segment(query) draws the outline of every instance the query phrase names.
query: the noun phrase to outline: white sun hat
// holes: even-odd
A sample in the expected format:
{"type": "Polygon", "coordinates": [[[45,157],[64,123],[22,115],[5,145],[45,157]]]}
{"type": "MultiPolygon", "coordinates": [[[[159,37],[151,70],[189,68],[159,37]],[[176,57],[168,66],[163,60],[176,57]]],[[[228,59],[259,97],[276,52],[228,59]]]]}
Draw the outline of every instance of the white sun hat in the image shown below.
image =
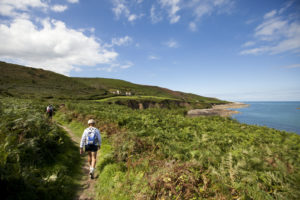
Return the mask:
{"type": "Polygon", "coordinates": [[[88,124],[95,124],[95,120],[91,119],[89,119],[88,122],[88,124]]]}

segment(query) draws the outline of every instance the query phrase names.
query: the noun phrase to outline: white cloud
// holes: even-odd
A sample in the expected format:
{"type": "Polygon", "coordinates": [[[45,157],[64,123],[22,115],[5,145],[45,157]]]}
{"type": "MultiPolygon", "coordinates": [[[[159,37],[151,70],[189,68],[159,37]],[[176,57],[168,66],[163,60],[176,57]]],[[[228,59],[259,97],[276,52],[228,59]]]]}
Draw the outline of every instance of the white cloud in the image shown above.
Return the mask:
{"type": "Polygon", "coordinates": [[[114,45],[118,46],[121,46],[130,44],[132,42],[132,38],[128,36],[124,36],[126,37],[118,38],[113,38],[110,46],[116,46],[114,45]]]}
{"type": "Polygon", "coordinates": [[[138,16],[134,14],[130,14],[132,15],[129,15],[128,20],[129,21],[131,22],[137,19],[138,17],[138,16]]]}
{"type": "Polygon", "coordinates": [[[189,25],[189,29],[194,32],[197,30],[197,26],[195,22],[190,22],[189,25]]]}
{"type": "Polygon", "coordinates": [[[66,0],[70,3],[79,3],[79,0],[66,0]]]}
{"type": "Polygon", "coordinates": [[[64,74],[69,74],[69,72],[79,66],[93,66],[99,64],[109,64],[115,62],[118,55],[118,53],[103,47],[94,37],[89,37],[85,35],[80,31],[68,28],[62,21],[50,20],[49,19],[41,21],[41,28],[39,28],[28,19],[14,19],[9,25],[1,24],[0,27],[0,59],[5,60],[14,60],[15,62],[34,67],[47,69],[64,74]]]}
{"type": "Polygon", "coordinates": [[[170,40],[164,43],[164,44],[170,48],[177,48],[179,46],[177,42],[173,39],[170,39],[170,40]]]}
{"type": "Polygon", "coordinates": [[[300,68],[300,64],[291,64],[293,65],[282,66],[282,68],[290,68],[288,69],[293,68],[300,68]]]}
{"type": "Polygon", "coordinates": [[[197,19],[200,19],[203,15],[208,14],[210,14],[213,9],[213,8],[214,7],[209,4],[202,4],[202,3],[198,5],[194,10],[194,14],[196,15],[197,19]]]}
{"type": "Polygon", "coordinates": [[[125,1],[121,0],[114,0],[113,3],[114,4],[113,11],[117,18],[119,18],[123,13],[125,16],[129,16],[130,12],[126,5],[125,6],[125,1]]]}
{"type": "MultiPolygon", "coordinates": [[[[288,16],[286,18],[281,12],[276,10],[272,10],[272,11],[265,14],[262,23],[255,28],[254,33],[254,41],[257,45],[251,49],[246,49],[241,51],[240,54],[244,55],[247,54],[261,54],[265,53],[270,54],[277,54],[287,52],[300,52],[300,22],[296,18],[292,18],[288,16]]],[[[284,6],[285,10],[288,8],[284,6]]],[[[249,47],[244,45],[243,45],[245,47],[249,47]]]]}
{"type": "Polygon", "coordinates": [[[168,11],[168,15],[170,19],[170,22],[171,24],[176,23],[180,20],[180,16],[178,15],[177,14],[177,13],[180,9],[179,5],[180,1],[181,0],[161,0],[159,1],[162,7],[167,9],[168,11]]]}
{"type": "Polygon", "coordinates": [[[252,54],[257,55],[270,50],[270,48],[265,46],[260,47],[251,49],[244,50],[239,53],[242,55],[252,54]]]}
{"type": "Polygon", "coordinates": [[[80,32],[84,32],[92,34],[96,33],[95,32],[95,28],[93,27],[89,28],[80,28],[79,30],[80,32]]]}
{"type": "Polygon", "coordinates": [[[175,23],[179,21],[180,17],[182,17],[177,14],[180,10],[184,10],[186,11],[182,13],[184,14],[190,14],[192,19],[188,24],[189,30],[194,32],[197,31],[197,23],[205,16],[215,14],[231,13],[234,3],[235,0],[191,0],[187,1],[173,0],[160,0],[160,2],[164,2],[162,8],[167,8],[166,4],[167,5],[171,5],[173,6],[169,6],[168,13],[170,18],[171,18],[170,22],[175,23]]]}
{"type": "Polygon", "coordinates": [[[243,47],[247,47],[255,45],[255,42],[253,41],[249,41],[247,42],[242,45],[243,47]]]}
{"type": "Polygon", "coordinates": [[[273,17],[277,14],[277,10],[273,10],[269,12],[264,15],[264,18],[267,19],[273,17]]]}
{"type": "Polygon", "coordinates": [[[57,12],[61,12],[65,11],[68,7],[69,6],[63,5],[59,5],[57,4],[51,7],[51,9],[52,11],[57,12]]]}
{"type": "Polygon", "coordinates": [[[111,66],[101,67],[97,68],[97,71],[101,71],[112,72],[115,67],[116,66],[113,66],[109,65],[111,66]]]}
{"type": "Polygon", "coordinates": [[[126,64],[120,65],[121,70],[122,69],[126,69],[129,68],[133,66],[133,63],[131,62],[127,62],[126,64]]]}
{"type": "Polygon", "coordinates": [[[292,0],[287,2],[286,2],[284,6],[279,10],[279,14],[281,14],[286,11],[290,6],[291,8],[291,5],[295,2],[292,0]]]}
{"type": "MultiPolygon", "coordinates": [[[[233,5],[234,0],[180,0],[157,0],[153,2],[150,9],[150,19],[153,24],[157,23],[163,20],[164,17],[168,18],[170,24],[174,24],[179,22],[181,18],[181,14],[179,14],[182,10],[186,10],[182,14],[192,15],[191,31],[194,31],[196,26],[196,22],[205,15],[209,15],[213,13],[221,14],[231,12],[233,5]]],[[[135,21],[145,15],[144,13],[140,14],[135,14],[131,11],[138,8],[142,10],[141,4],[145,4],[143,0],[136,0],[132,1],[128,0],[112,0],[113,7],[112,10],[115,15],[117,19],[124,17],[131,22],[135,21]]]]}
{"type": "Polygon", "coordinates": [[[148,58],[150,60],[159,60],[160,58],[156,56],[152,55],[149,55],[148,58]]]}
{"type": "Polygon", "coordinates": [[[162,20],[163,19],[161,15],[161,14],[156,12],[156,9],[154,5],[153,4],[150,10],[150,15],[152,23],[156,23],[162,20]]]}
{"type": "Polygon", "coordinates": [[[127,69],[133,66],[134,64],[132,62],[128,61],[124,64],[116,63],[111,63],[111,64],[104,67],[100,67],[96,69],[99,71],[102,71],[111,72],[115,71],[117,69],[127,69]]]}
{"type": "Polygon", "coordinates": [[[255,29],[255,36],[257,36],[261,38],[259,39],[266,40],[271,40],[275,39],[282,34],[284,34],[283,30],[284,28],[288,28],[288,21],[284,20],[283,20],[279,17],[271,17],[273,18],[268,17],[267,20],[266,20],[255,29]]]}
{"type": "Polygon", "coordinates": [[[21,0],[23,1],[17,0],[0,0],[0,15],[12,17],[15,17],[21,15],[20,11],[21,12],[24,12],[29,10],[31,8],[47,8],[48,6],[48,4],[43,1],[39,0],[21,0]]]}
{"type": "Polygon", "coordinates": [[[126,17],[128,21],[132,22],[141,17],[143,16],[141,15],[132,14],[128,6],[127,7],[127,2],[124,0],[114,0],[112,1],[113,5],[113,9],[112,9],[114,13],[118,20],[121,16],[125,16],[126,17]]]}
{"type": "Polygon", "coordinates": [[[226,12],[230,12],[231,9],[233,5],[234,0],[193,0],[189,2],[187,6],[192,9],[197,21],[198,20],[200,19],[205,15],[210,15],[215,12],[216,13],[218,14],[226,12]]]}

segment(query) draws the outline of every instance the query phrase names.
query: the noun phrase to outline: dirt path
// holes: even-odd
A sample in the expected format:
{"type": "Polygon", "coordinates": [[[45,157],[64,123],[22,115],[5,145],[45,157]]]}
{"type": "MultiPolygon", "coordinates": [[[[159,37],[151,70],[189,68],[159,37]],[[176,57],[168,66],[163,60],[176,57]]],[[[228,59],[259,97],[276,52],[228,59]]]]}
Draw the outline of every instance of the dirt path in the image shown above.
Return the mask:
{"type": "MultiPolygon", "coordinates": [[[[88,177],[89,171],[89,167],[87,159],[87,154],[83,154],[82,160],[82,176],[80,182],[79,181],[80,186],[75,199],[78,200],[94,200],[96,195],[95,190],[95,184],[97,180],[98,176],[96,173],[94,179],[90,179],[89,175],[88,177]]],[[[64,126],[60,125],[58,126],[62,127],[66,132],[68,132],[71,138],[75,143],[79,147],[80,140],[81,138],[73,134],[73,132],[68,128],[64,126]]],[[[79,149],[78,152],[79,154],[79,149]]]]}

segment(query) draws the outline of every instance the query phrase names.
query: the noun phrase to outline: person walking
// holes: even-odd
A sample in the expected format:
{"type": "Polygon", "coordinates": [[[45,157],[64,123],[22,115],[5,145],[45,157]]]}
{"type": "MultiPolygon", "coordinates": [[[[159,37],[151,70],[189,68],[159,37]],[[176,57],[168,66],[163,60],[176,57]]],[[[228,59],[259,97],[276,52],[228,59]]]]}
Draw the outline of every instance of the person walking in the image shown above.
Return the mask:
{"type": "Polygon", "coordinates": [[[88,152],[88,160],[90,168],[90,170],[89,174],[92,180],[94,177],[94,173],[96,162],[98,148],[99,150],[101,147],[101,138],[100,131],[96,128],[95,127],[95,120],[91,119],[87,121],[89,122],[88,123],[89,127],[84,130],[81,140],[80,145],[80,154],[83,154],[83,147],[85,147],[85,151],[88,152]]]}
{"type": "Polygon", "coordinates": [[[52,119],[53,113],[53,106],[50,104],[49,104],[46,109],[48,116],[48,118],[52,119]]]}

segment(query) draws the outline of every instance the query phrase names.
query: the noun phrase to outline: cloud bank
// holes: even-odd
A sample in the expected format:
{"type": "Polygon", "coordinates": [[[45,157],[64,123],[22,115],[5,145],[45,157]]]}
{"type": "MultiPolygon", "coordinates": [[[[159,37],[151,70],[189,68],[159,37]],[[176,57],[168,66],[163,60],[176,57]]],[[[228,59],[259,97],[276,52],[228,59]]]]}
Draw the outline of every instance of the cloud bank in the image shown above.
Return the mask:
{"type": "Polygon", "coordinates": [[[97,64],[108,64],[115,60],[118,55],[115,51],[105,49],[101,45],[95,38],[86,36],[81,32],[67,27],[63,21],[49,20],[49,19],[41,21],[42,28],[39,28],[28,19],[16,19],[9,25],[0,24],[0,43],[2,44],[0,47],[0,59],[6,59],[15,60],[26,65],[34,67],[42,68],[58,72],[58,73],[67,74],[78,66],[93,66],[97,64]]]}
{"type": "Polygon", "coordinates": [[[0,3],[0,15],[4,16],[13,17],[19,16],[26,13],[31,9],[33,8],[36,9],[44,9],[48,8],[48,4],[46,2],[39,0],[28,0],[24,1],[12,0],[1,0],[0,3]]]}
{"type": "Polygon", "coordinates": [[[288,52],[299,53],[300,49],[300,25],[299,18],[292,15],[286,16],[285,17],[284,12],[293,4],[288,4],[288,5],[278,10],[273,10],[265,14],[261,23],[255,28],[253,36],[253,41],[248,41],[242,46],[247,47],[252,46],[252,48],[248,48],[241,51],[240,54],[243,55],[254,54],[252,55],[267,54],[278,54],[288,52]],[[254,44],[252,45],[246,45],[248,44],[254,44]]]}
{"type": "MultiPolygon", "coordinates": [[[[155,24],[162,21],[167,18],[170,24],[175,24],[181,21],[182,18],[185,18],[189,20],[187,25],[191,31],[197,31],[197,24],[204,16],[209,15],[215,14],[230,13],[231,10],[234,4],[235,0],[159,0],[151,1],[150,5],[149,13],[143,13],[142,5],[144,1],[114,0],[112,2],[113,7],[112,10],[117,19],[121,19],[123,17],[128,21],[135,21],[143,16],[148,14],[150,19],[153,24],[155,24]],[[140,14],[133,14],[133,12],[138,13],[140,14]]],[[[149,2],[143,4],[148,6],[149,2]]]]}
{"type": "MultiPolygon", "coordinates": [[[[38,18],[34,16],[33,11],[40,9],[46,16],[48,11],[63,12],[67,10],[69,6],[57,4],[51,5],[51,1],[41,0],[28,0],[24,1],[12,0],[0,0],[0,15],[10,18],[4,22],[0,22],[0,59],[6,61],[12,62],[33,67],[46,69],[67,75],[73,70],[80,71],[81,67],[88,66],[104,65],[115,68],[124,69],[128,68],[134,64],[128,61],[124,64],[120,64],[117,59],[119,54],[111,47],[116,46],[128,45],[133,39],[127,35],[123,38],[113,38],[111,46],[100,42],[101,40],[92,36],[95,30],[92,26],[89,30],[90,34],[86,33],[86,29],[81,29],[77,30],[67,26],[63,21],[55,20],[48,17],[42,18],[38,18]]],[[[79,3],[79,0],[68,0],[69,3],[79,3]]]]}

